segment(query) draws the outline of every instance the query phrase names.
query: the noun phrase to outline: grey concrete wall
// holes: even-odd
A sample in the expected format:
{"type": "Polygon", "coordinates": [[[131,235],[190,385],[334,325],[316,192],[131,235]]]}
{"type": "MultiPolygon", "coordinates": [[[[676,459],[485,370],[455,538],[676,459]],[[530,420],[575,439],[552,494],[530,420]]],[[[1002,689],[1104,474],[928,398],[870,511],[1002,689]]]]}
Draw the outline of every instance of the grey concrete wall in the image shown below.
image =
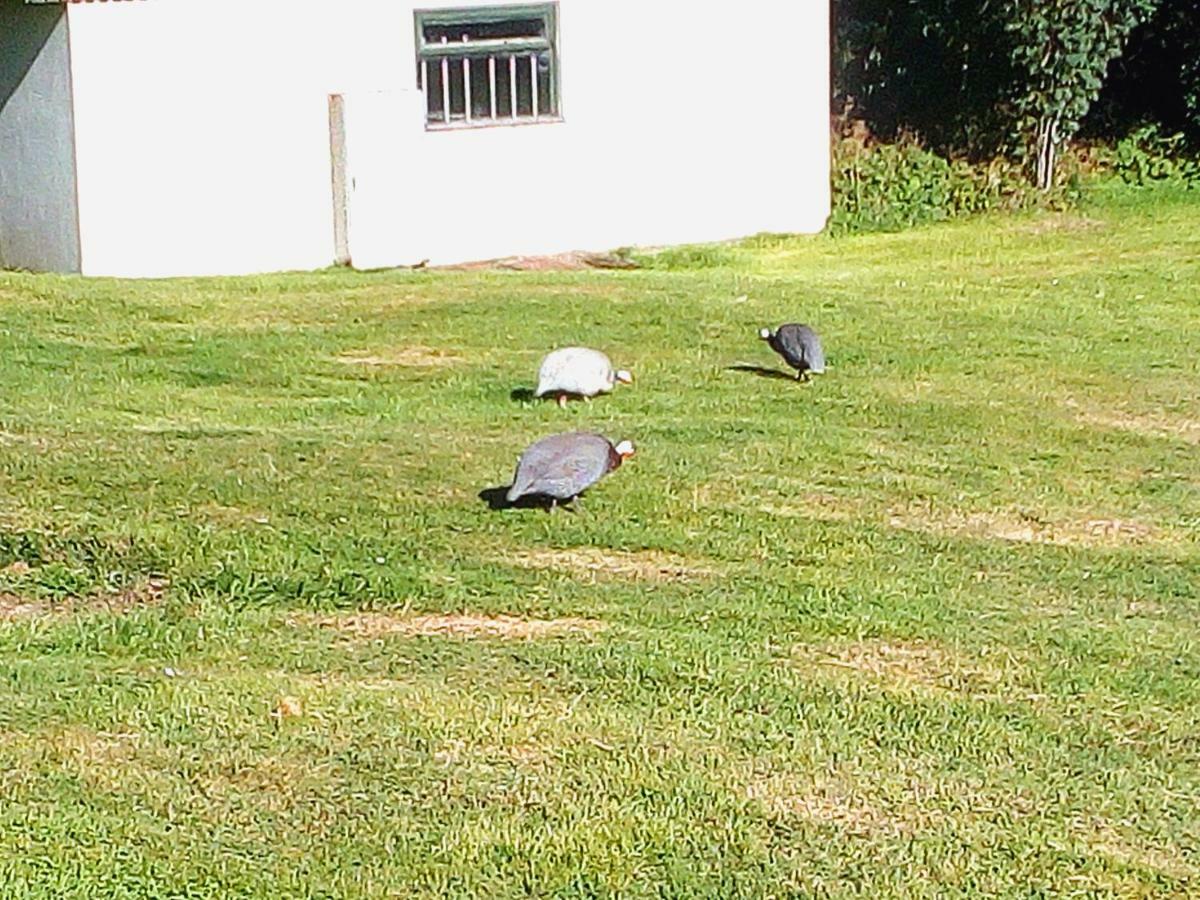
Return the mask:
{"type": "Polygon", "coordinates": [[[80,253],[67,19],[64,5],[28,5],[19,0],[0,0],[0,267],[67,272],[80,271],[80,253]]]}

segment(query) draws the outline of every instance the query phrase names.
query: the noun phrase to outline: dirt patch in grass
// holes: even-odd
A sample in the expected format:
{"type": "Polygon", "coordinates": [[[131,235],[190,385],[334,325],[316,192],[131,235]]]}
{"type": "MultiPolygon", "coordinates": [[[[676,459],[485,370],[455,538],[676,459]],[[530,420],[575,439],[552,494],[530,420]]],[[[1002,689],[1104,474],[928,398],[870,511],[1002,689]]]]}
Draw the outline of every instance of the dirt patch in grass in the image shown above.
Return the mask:
{"type": "Polygon", "coordinates": [[[711,566],[676,555],[658,551],[641,551],[633,552],[584,547],[566,549],[550,549],[517,552],[498,557],[497,561],[530,569],[559,571],[592,579],[611,578],[639,581],[668,582],[688,582],[712,576],[716,573],[711,566]]]}
{"type": "Polygon", "coordinates": [[[313,623],[322,628],[333,629],[356,640],[368,640],[389,636],[440,636],[466,638],[497,638],[522,640],[594,633],[605,628],[605,624],[600,621],[573,617],[552,619],[528,619],[505,615],[487,615],[467,613],[453,614],[428,614],[408,616],[371,612],[313,619],[313,623]]]}
{"type": "Polygon", "coordinates": [[[0,622],[34,617],[46,614],[51,607],[44,601],[29,600],[18,595],[9,593],[0,593],[0,622]]]}
{"type": "Polygon", "coordinates": [[[122,615],[138,608],[154,605],[160,602],[167,585],[165,579],[149,578],[118,592],[95,593],[84,597],[51,600],[43,598],[31,598],[12,593],[0,593],[0,622],[52,618],[83,614],[99,614],[122,615]]]}
{"type": "Polygon", "coordinates": [[[1015,688],[1025,668],[1013,655],[997,653],[994,659],[972,658],[933,643],[874,640],[848,643],[803,644],[793,647],[788,662],[808,674],[816,674],[871,684],[890,690],[926,692],[954,692],[982,699],[1010,699],[1021,694],[1004,688],[1015,688]]]}
{"type": "Polygon", "coordinates": [[[415,345],[377,352],[363,351],[348,351],[335,357],[335,361],[344,364],[371,367],[440,367],[458,364],[464,361],[462,357],[446,351],[426,346],[415,345]]]}
{"type": "Polygon", "coordinates": [[[1196,420],[1157,414],[1134,414],[1116,410],[1092,410],[1077,413],[1079,422],[1104,429],[1124,431],[1150,437],[1179,440],[1192,444],[1200,444],[1200,420],[1196,420]]]}
{"type": "Polygon", "coordinates": [[[500,270],[525,271],[573,271],[597,269],[639,269],[641,264],[620,254],[573,251],[553,255],[537,256],[517,256],[437,267],[433,268],[455,271],[500,270]]]}
{"type": "Polygon", "coordinates": [[[1094,518],[1082,520],[1049,522],[1011,511],[962,512],[957,510],[917,509],[891,510],[888,521],[892,527],[938,534],[1000,540],[1021,543],[1039,543],[1069,546],[1095,546],[1142,542],[1156,536],[1150,525],[1127,519],[1094,518]]]}

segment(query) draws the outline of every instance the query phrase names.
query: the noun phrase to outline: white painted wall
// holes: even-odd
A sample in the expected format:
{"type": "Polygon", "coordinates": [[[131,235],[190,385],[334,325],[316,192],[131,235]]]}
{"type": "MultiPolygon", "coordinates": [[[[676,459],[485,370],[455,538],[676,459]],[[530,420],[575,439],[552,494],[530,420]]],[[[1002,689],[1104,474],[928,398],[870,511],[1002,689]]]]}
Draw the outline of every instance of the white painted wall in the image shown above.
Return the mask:
{"type": "MultiPolygon", "coordinates": [[[[339,92],[347,97],[351,254],[360,268],[430,261],[434,264],[498,256],[722,239],[762,231],[817,231],[828,213],[828,0],[748,0],[722,5],[682,0],[560,0],[562,123],[426,133],[415,81],[412,4],[387,0],[254,4],[238,0],[151,0],[143,3],[78,4],[70,7],[83,267],[87,274],[151,275],[231,273],[321,267],[334,258],[326,95],[339,92]]],[[[475,0],[436,0],[419,5],[470,6],[475,0]]]]}
{"type": "MultiPolygon", "coordinates": [[[[350,206],[351,253],[356,266],[374,267],[428,259],[434,264],[507,255],[716,240],[764,231],[820,231],[828,214],[828,4],[817,0],[744,0],[731,7],[686,0],[563,0],[560,11],[562,124],[425,132],[420,94],[347,96],[348,163],[355,183],[350,206]],[[748,24],[739,28],[731,12],[748,24]]],[[[457,0],[439,0],[433,5],[458,6],[457,0]]]]}
{"type": "Polygon", "coordinates": [[[72,4],[68,10],[71,32],[83,271],[87,274],[140,276],[237,273],[319,267],[332,262],[329,147],[326,96],[333,89],[387,81],[394,51],[386,54],[370,16],[387,5],[373,0],[340,0],[336,3],[251,4],[238,0],[148,0],[144,2],[72,4]]]}

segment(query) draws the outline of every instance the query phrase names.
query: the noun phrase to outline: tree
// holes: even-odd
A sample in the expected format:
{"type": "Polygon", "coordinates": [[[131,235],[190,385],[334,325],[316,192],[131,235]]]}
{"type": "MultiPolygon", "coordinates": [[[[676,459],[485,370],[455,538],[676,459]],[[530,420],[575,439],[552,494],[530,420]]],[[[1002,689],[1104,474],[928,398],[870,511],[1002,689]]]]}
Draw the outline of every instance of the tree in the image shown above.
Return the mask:
{"type": "Polygon", "coordinates": [[[1013,60],[1020,75],[1014,99],[1022,141],[1031,157],[1037,186],[1044,190],[1052,185],[1057,157],[1063,143],[1076,133],[1085,114],[1100,92],[1109,63],[1119,56],[1132,29],[1155,9],[1156,0],[1016,0],[1005,5],[1006,30],[1013,38],[1013,60]]]}

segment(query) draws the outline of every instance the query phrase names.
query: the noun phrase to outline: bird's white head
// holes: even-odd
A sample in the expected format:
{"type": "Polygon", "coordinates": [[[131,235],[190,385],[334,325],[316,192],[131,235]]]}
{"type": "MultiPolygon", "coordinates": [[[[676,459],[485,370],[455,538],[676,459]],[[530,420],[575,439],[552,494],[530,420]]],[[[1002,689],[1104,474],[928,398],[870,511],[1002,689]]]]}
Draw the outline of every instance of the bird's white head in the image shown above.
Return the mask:
{"type": "Polygon", "coordinates": [[[623,460],[635,454],[635,448],[632,442],[628,440],[623,440],[614,446],[615,451],[623,460]]]}
{"type": "Polygon", "coordinates": [[[759,330],[759,335],[760,339],[764,340],[768,340],[771,338],[772,334],[770,329],[764,327],[759,330]]]}
{"type": "Polygon", "coordinates": [[[633,376],[628,370],[619,370],[614,373],[615,381],[626,384],[631,384],[633,381],[633,376]]]}

